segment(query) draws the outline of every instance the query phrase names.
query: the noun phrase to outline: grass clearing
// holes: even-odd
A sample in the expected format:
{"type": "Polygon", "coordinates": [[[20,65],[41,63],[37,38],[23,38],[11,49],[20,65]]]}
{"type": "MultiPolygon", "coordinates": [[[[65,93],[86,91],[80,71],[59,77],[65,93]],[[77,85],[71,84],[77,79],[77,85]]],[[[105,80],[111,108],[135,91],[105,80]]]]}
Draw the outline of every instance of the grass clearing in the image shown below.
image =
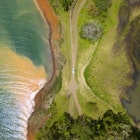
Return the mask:
{"type": "Polygon", "coordinates": [[[87,90],[84,91],[84,90],[79,89],[77,92],[77,97],[78,95],[79,102],[82,108],[83,114],[85,114],[95,119],[99,118],[100,117],[104,114],[104,111],[107,111],[108,107],[108,105],[101,101],[97,98],[96,97],[95,95],[91,93],[87,90]]]}
{"type": "MultiPolygon", "coordinates": [[[[115,109],[119,106],[121,107],[119,101],[119,97],[121,93],[121,89],[130,85],[131,85],[132,80],[131,82],[127,77],[128,75],[131,71],[129,63],[127,57],[126,52],[122,46],[120,51],[119,54],[114,54],[113,51],[113,47],[116,41],[116,34],[117,34],[116,30],[116,26],[114,26],[114,23],[118,23],[117,18],[117,16],[112,14],[111,17],[113,22],[108,23],[107,26],[106,30],[107,30],[100,43],[98,48],[94,54],[89,66],[87,68],[85,72],[85,76],[87,83],[91,88],[96,95],[100,98],[108,103],[115,109]]],[[[118,2],[114,2],[113,6],[110,9],[109,13],[113,13],[114,9],[113,8],[114,5],[116,12],[117,5],[119,9],[119,5],[118,2]]]]}

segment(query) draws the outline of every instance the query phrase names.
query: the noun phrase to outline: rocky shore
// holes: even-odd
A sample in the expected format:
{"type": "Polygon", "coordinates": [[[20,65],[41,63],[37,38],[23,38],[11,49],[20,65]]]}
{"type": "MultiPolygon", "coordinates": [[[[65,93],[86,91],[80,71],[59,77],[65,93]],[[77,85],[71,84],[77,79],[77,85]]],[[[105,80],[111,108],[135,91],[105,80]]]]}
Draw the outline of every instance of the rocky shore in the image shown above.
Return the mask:
{"type": "Polygon", "coordinates": [[[52,75],[48,82],[45,85],[39,92],[36,96],[34,100],[35,102],[34,112],[32,114],[28,122],[27,139],[28,140],[34,140],[35,138],[36,131],[46,122],[49,117],[50,116],[46,116],[39,114],[43,107],[44,107],[45,101],[43,100],[45,95],[52,87],[54,83],[57,73],[56,69],[56,65],[57,65],[55,61],[58,54],[57,55],[57,51],[58,51],[55,43],[54,42],[59,40],[60,38],[59,25],[59,21],[53,9],[50,5],[49,0],[35,0],[35,3],[39,9],[44,18],[49,26],[50,30],[49,36],[49,40],[50,48],[52,52],[53,70],[52,75]],[[39,117],[35,117],[39,115],[37,114],[41,115],[39,117]]]}

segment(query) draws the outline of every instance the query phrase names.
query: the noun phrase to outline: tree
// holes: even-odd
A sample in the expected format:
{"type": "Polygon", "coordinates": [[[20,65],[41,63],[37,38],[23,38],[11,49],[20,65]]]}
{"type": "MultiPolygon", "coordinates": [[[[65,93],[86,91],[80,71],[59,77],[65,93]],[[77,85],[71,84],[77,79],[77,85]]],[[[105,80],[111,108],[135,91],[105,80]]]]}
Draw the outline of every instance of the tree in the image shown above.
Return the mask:
{"type": "Polygon", "coordinates": [[[64,10],[64,11],[68,11],[73,1],[74,0],[60,0],[60,2],[64,10]]]}
{"type": "Polygon", "coordinates": [[[68,11],[73,2],[73,0],[50,0],[50,3],[51,5],[54,9],[56,13],[59,13],[61,10],[68,11]]]}
{"type": "Polygon", "coordinates": [[[103,30],[101,26],[98,22],[99,21],[92,21],[94,22],[89,22],[82,26],[80,34],[81,38],[87,39],[88,40],[92,42],[94,42],[100,38],[103,33],[103,30]]]}

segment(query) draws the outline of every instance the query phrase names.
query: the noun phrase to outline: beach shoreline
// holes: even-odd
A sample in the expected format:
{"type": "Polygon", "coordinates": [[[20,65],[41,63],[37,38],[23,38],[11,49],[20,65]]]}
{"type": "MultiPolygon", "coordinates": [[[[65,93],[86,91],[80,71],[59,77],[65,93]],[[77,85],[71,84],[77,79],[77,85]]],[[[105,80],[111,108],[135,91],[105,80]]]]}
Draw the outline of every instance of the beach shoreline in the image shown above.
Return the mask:
{"type": "MultiPolygon", "coordinates": [[[[28,121],[27,136],[27,140],[33,140],[35,139],[36,129],[37,129],[36,122],[32,121],[32,119],[36,113],[36,112],[40,110],[43,104],[42,100],[43,100],[45,93],[49,91],[52,87],[54,83],[56,76],[56,69],[55,58],[56,48],[57,48],[54,42],[55,41],[59,40],[60,38],[59,31],[58,33],[59,27],[59,22],[58,18],[55,14],[54,10],[53,9],[50,5],[48,0],[34,0],[35,4],[40,12],[40,13],[44,19],[46,23],[47,24],[48,24],[50,30],[49,33],[49,39],[48,37],[52,58],[52,70],[53,70],[52,74],[50,78],[44,86],[36,95],[34,99],[35,104],[33,113],[31,115],[28,121]]],[[[45,121],[47,117],[48,120],[48,116],[45,116],[42,121],[40,120],[41,125],[43,122],[44,119],[45,121]]]]}

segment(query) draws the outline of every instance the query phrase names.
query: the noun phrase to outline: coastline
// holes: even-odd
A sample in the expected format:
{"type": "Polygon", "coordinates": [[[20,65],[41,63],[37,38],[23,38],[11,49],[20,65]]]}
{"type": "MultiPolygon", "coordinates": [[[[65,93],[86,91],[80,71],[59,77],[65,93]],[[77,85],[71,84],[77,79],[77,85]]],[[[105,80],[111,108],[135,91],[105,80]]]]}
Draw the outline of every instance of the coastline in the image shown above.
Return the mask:
{"type": "Polygon", "coordinates": [[[27,136],[27,140],[34,140],[37,129],[39,129],[42,125],[44,121],[42,120],[46,120],[50,117],[48,116],[46,116],[40,120],[40,125],[38,122],[34,122],[34,116],[43,106],[43,101],[45,93],[49,91],[52,87],[53,85],[57,74],[56,73],[56,65],[55,61],[56,47],[55,43],[52,42],[60,39],[59,30],[59,22],[58,18],[55,14],[54,10],[53,9],[50,5],[48,0],[34,0],[35,3],[38,9],[42,15],[42,16],[47,23],[49,27],[50,30],[49,35],[49,39],[48,37],[51,52],[52,54],[52,69],[53,71],[51,76],[49,80],[44,86],[36,95],[34,99],[35,104],[33,113],[31,115],[28,121],[27,136]]]}

